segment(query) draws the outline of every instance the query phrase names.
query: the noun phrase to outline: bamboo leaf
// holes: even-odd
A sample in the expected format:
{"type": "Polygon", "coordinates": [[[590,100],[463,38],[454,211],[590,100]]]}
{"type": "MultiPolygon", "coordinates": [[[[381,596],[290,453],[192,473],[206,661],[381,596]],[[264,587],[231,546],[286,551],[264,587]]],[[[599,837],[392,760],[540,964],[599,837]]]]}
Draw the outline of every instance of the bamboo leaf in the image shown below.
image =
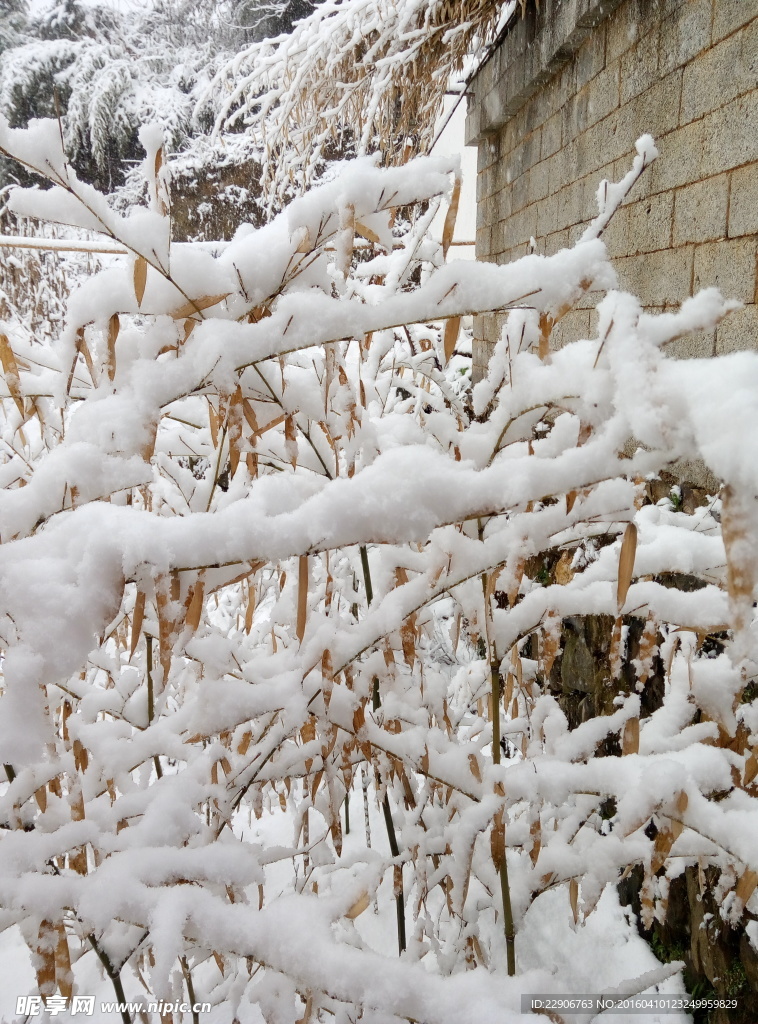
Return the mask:
{"type": "Polygon", "coordinates": [[[457,175],[454,185],[449,206],[446,215],[443,228],[442,239],[443,255],[445,258],[452,242],[458,210],[461,190],[461,177],[457,175]]]}
{"type": "Polygon", "coordinates": [[[447,320],[445,326],[443,340],[443,348],[445,365],[449,362],[454,352],[459,335],[461,322],[461,317],[457,316],[447,320]]]}
{"type": "Polygon", "coordinates": [[[109,319],[107,334],[107,355],[106,368],[109,380],[114,380],[116,369],[116,350],[115,348],[120,328],[119,314],[114,312],[109,319]]]}
{"type": "Polygon", "coordinates": [[[201,574],[191,592],[191,597],[188,604],[185,620],[185,625],[194,633],[199,626],[200,621],[204,605],[204,581],[201,574]]]}
{"type": "Polygon", "coordinates": [[[134,262],[133,273],[133,279],[135,295],[138,307],[141,307],[143,297],[145,292],[148,266],[147,262],[142,256],[138,256],[134,262]]]}
{"type": "Polygon", "coordinates": [[[370,898],[368,893],[364,892],[349,909],[345,915],[347,918],[352,920],[356,918],[366,910],[370,904],[370,898]]]}
{"type": "Polygon", "coordinates": [[[54,995],[56,988],[56,950],[58,937],[54,923],[45,918],[40,924],[34,960],[34,964],[37,980],[38,993],[44,998],[54,995]]]}
{"type": "Polygon", "coordinates": [[[255,608],[255,591],[252,585],[248,582],[248,597],[245,615],[245,632],[249,635],[252,626],[255,608]]]}
{"type": "Polygon", "coordinates": [[[210,295],[189,301],[178,308],[171,313],[172,318],[177,319],[185,319],[201,312],[225,300],[232,293],[228,292],[222,294],[210,295]]]}
{"type": "Polygon", "coordinates": [[[355,231],[364,238],[373,243],[378,243],[380,240],[379,235],[372,229],[357,219],[355,221],[355,231]]]}
{"type": "Polygon", "coordinates": [[[637,541],[637,529],[634,523],[629,523],[626,528],[623,539],[619,559],[617,597],[617,614],[621,615],[621,610],[625,602],[632,578],[636,553],[637,541]]]}
{"type": "Polygon", "coordinates": [[[140,636],[144,619],[146,594],[142,591],[138,590],[135,601],[132,619],[131,642],[130,653],[129,657],[132,658],[136,649],[140,636]]]}
{"type": "Polygon", "coordinates": [[[758,885],[758,872],[751,869],[746,869],[739,879],[735,890],[735,894],[742,902],[743,906],[747,903],[758,885]]]}
{"type": "Polygon", "coordinates": [[[636,716],[626,721],[623,731],[622,746],[622,754],[625,755],[639,753],[640,726],[639,719],[636,716]]]}
{"type": "Polygon", "coordinates": [[[0,333],[0,359],[9,391],[22,417],[24,416],[24,406],[20,383],[18,364],[8,338],[5,334],[0,333]]]}
{"type": "Polygon", "coordinates": [[[73,994],[73,975],[71,967],[70,952],[64,921],[58,920],[55,925],[57,936],[55,951],[55,969],[58,989],[63,997],[70,1000],[73,994]]]}
{"type": "Polygon", "coordinates": [[[573,919],[575,926],[578,922],[579,918],[578,902],[579,896],[579,882],[574,878],[572,878],[569,883],[569,895],[571,908],[573,919]]]}

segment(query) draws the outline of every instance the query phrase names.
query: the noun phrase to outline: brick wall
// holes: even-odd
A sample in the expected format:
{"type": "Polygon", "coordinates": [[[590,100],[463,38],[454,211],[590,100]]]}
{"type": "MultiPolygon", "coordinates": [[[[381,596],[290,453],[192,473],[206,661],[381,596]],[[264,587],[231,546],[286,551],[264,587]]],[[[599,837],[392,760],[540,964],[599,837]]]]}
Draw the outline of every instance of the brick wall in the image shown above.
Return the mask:
{"type": "MultiPolygon", "coordinates": [[[[619,179],[629,168],[635,140],[646,131],[654,135],[661,156],[644,175],[604,236],[623,287],[637,294],[648,308],[664,310],[706,285],[714,285],[746,304],[713,332],[674,343],[676,356],[723,354],[738,348],[758,347],[758,316],[756,304],[758,220],[758,0],[542,0],[539,13],[531,5],[526,18],[517,20],[496,53],[474,80],[467,124],[467,141],[478,145],[477,257],[504,263],[526,253],[532,236],[538,252],[549,254],[574,242],[597,210],[595,195],[601,178],[619,179]]],[[[475,328],[474,374],[480,376],[500,328],[499,316],[480,317],[475,328]]],[[[564,320],[557,343],[592,336],[595,295],[564,320]]]]}

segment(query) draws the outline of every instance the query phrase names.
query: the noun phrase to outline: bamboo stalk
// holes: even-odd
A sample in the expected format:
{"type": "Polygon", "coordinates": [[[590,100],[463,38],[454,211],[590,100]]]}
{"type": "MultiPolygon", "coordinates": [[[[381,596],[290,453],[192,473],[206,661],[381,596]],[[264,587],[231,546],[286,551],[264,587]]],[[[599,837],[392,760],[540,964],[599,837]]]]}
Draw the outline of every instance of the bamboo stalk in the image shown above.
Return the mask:
{"type": "MultiPolygon", "coordinates": [[[[402,877],[402,865],[399,865],[399,871],[396,875],[398,882],[395,896],[396,904],[398,948],[400,955],[406,950],[407,946],[404,907],[404,891],[402,877]]],[[[383,800],[383,814],[391,852],[393,859],[399,858],[399,848],[392,818],[388,795],[386,788],[383,800]]],[[[371,604],[373,597],[373,591],[367,550],[366,545],[361,545],[360,552],[367,598],[367,604],[371,604]]],[[[372,692],[372,707],[375,712],[379,710],[381,704],[379,692],[378,678],[374,678],[372,692]]]]}
{"type": "MultiPolygon", "coordinates": [[[[492,761],[498,766],[501,762],[501,749],[500,706],[501,702],[500,667],[490,627],[491,617],[488,573],[483,573],[481,579],[483,592],[485,629],[491,681],[492,761]]],[[[507,970],[508,976],[515,976],[515,934],[507,862],[507,848],[504,844],[498,868],[502,901],[507,970]]],[[[478,525],[479,540],[484,541],[484,527],[480,519],[478,525]]]]}

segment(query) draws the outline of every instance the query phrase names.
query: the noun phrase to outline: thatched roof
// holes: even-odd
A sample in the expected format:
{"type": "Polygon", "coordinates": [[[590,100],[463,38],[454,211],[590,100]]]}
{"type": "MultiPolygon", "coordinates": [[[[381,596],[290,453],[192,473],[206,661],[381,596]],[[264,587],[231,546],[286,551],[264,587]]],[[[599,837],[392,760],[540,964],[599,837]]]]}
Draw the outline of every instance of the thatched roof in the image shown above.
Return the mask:
{"type": "Polygon", "coordinates": [[[526,0],[324,0],[310,17],[299,23],[291,34],[251,46],[229,63],[214,80],[213,87],[223,100],[218,129],[237,130],[243,126],[256,136],[264,153],[264,180],[273,194],[281,196],[290,183],[303,188],[326,154],[348,150],[358,153],[381,151],[385,162],[396,162],[429,148],[449,83],[466,77],[487,52],[519,6],[524,13],[526,0]]]}

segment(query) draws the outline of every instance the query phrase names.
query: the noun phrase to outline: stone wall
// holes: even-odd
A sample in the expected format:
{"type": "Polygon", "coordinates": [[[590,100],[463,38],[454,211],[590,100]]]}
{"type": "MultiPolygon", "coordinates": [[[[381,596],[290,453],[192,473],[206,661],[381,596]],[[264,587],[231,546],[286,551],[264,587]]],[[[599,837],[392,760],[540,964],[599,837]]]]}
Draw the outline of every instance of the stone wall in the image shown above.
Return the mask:
{"type": "MultiPolygon", "coordinates": [[[[756,265],[758,221],[758,0],[542,0],[539,12],[530,4],[526,18],[515,20],[499,48],[473,81],[467,124],[467,143],[478,145],[477,257],[504,263],[526,253],[533,237],[537,252],[549,254],[574,242],[597,209],[595,197],[600,179],[618,180],[629,168],[635,140],[646,131],[654,135],[661,156],[644,175],[604,235],[623,286],[638,295],[649,309],[665,310],[704,286],[714,285],[746,304],[713,332],[673,343],[677,356],[705,356],[758,345],[758,314],[756,310],[756,265]]],[[[595,293],[567,317],[557,335],[557,343],[592,336],[595,293]]],[[[474,374],[480,376],[500,327],[500,316],[480,317],[475,327],[474,374]]]]}

